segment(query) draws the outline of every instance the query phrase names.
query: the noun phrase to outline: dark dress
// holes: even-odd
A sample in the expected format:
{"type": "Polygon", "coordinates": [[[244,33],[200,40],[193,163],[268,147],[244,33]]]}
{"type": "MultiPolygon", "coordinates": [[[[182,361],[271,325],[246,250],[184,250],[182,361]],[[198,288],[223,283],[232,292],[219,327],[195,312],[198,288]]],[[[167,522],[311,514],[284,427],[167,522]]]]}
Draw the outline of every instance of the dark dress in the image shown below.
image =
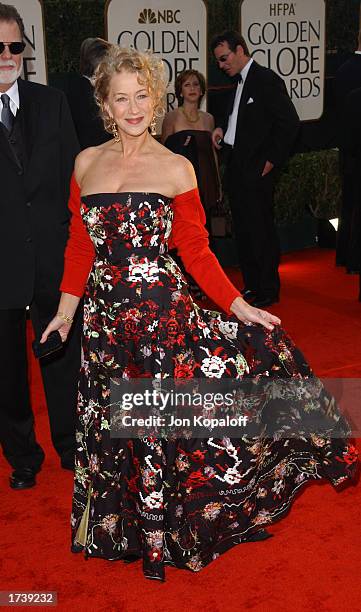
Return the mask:
{"type": "MultiPolygon", "coordinates": [[[[218,169],[216,165],[212,141],[212,136],[210,131],[204,130],[194,130],[189,129],[182,130],[168,136],[164,144],[167,148],[173,152],[184,156],[191,162],[194,168],[201,199],[204,209],[206,217],[206,221],[205,225],[210,236],[210,243],[213,247],[212,240],[212,231],[211,216],[215,211],[220,198],[220,181],[218,169]]],[[[176,254],[172,254],[175,260],[186,277],[191,293],[194,298],[199,300],[206,299],[206,295],[202,292],[197,284],[191,276],[186,273],[181,261],[176,254]]]]}
{"type": "Polygon", "coordinates": [[[215,208],[220,197],[220,186],[219,175],[215,160],[213,148],[211,131],[203,130],[192,130],[188,129],[177,132],[168,136],[164,144],[170,150],[175,153],[180,154],[187,158],[192,164],[196,173],[197,181],[202,203],[205,210],[207,222],[207,229],[210,230],[210,216],[211,210],[215,208]]]}
{"type": "MultiPolygon", "coordinates": [[[[288,509],[295,495],[306,483],[326,478],[336,485],[353,475],[356,459],[355,449],[343,439],[349,434],[348,425],[336,410],[319,381],[313,377],[303,356],[279,326],[271,332],[258,325],[250,327],[225,314],[200,309],[190,297],[184,277],[167,251],[173,222],[172,239],[187,256],[190,246],[186,246],[183,222],[191,208],[194,219],[199,202],[193,190],[172,200],[157,193],[126,193],[89,195],[82,198],[81,213],[87,232],[81,227],[77,238],[74,223],[66,259],[66,272],[61,290],[76,294],[74,276],[80,277],[81,250],[90,236],[94,249],[94,262],[83,266],[86,277],[92,266],[85,290],[82,359],[79,389],[77,447],[72,522],[73,551],[84,547],[87,556],[107,559],[142,560],[145,577],[164,580],[165,563],[197,572],[228,549],[247,540],[250,535],[280,518],[288,509]],[[300,382],[286,403],[282,397],[263,405],[259,436],[186,438],[168,439],[144,433],[140,438],[120,439],[111,437],[110,426],[111,384],[120,380],[145,378],[165,380],[172,377],[176,379],[229,380],[236,386],[245,381],[254,386],[255,380],[287,379],[300,382]],[[325,425],[323,434],[284,436],[293,417],[311,414],[325,425]],[[306,389],[310,376],[313,383],[306,389]]],[[[213,266],[214,284],[223,278],[213,266]]],[[[211,274],[206,263],[203,276],[211,274]]]]}

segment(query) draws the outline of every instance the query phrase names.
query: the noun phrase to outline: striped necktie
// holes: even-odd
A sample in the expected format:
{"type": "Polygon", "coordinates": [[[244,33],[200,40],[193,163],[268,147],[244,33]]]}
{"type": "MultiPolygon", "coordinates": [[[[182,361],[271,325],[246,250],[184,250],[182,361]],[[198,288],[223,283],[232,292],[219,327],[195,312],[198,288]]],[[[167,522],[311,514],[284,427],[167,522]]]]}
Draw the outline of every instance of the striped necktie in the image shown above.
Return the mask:
{"type": "Polygon", "coordinates": [[[2,94],[1,99],[3,106],[1,113],[1,121],[5,127],[8,131],[10,133],[12,129],[14,121],[14,116],[10,108],[10,99],[8,95],[6,94],[2,94]]]}

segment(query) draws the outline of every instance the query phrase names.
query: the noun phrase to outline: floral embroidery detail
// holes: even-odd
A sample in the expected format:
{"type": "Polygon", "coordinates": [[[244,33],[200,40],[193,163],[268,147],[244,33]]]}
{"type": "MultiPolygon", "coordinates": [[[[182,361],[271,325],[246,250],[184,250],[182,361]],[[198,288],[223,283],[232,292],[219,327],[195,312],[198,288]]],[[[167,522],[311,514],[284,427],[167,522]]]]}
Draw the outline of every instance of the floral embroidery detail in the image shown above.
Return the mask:
{"type": "Polygon", "coordinates": [[[203,359],[201,367],[202,372],[208,377],[213,378],[213,377],[220,378],[224,372],[226,368],[226,366],[223,360],[214,354],[213,356],[203,359]]]}
{"type": "Polygon", "coordinates": [[[203,515],[207,520],[214,521],[220,513],[220,512],[222,508],[222,504],[218,502],[214,502],[206,505],[202,513],[203,515]]]}
{"type": "Polygon", "coordinates": [[[117,526],[117,522],[119,518],[119,516],[114,514],[109,514],[111,515],[106,515],[103,519],[101,523],[101,526],[103,530],[110,534],[114,534],[116,530],[117,526]]]}

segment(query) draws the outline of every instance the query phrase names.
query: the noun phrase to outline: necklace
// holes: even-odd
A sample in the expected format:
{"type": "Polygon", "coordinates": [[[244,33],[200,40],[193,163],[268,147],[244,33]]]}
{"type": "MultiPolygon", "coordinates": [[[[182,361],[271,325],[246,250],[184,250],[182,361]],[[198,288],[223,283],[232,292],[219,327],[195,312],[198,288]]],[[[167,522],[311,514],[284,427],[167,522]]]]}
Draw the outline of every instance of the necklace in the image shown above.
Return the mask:
{"type": "Polygon", "coordinates": [[[199,110],[197,108],[197,113],[196,118],[192,118],[185,110],[183,106],[180,107],[180,108],[186,119],[189,123],[195,123],[199,120],[200,116],[199,110]]]}

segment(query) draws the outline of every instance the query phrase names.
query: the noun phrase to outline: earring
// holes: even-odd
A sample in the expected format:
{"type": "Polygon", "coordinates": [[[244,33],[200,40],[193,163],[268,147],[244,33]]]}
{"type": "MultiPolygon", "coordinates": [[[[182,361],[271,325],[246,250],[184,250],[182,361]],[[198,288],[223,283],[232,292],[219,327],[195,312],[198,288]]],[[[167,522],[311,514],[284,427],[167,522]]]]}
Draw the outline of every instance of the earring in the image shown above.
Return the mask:
{"type": "Polygon", "coordinates": [[[117,143],[121,141],[121,139],[120,135],[118,131],[118,128],[114,120],[113,121],[110,126],[115,142],[117,143]]]}
{"type": "Polygon", "coordinates": [[[150,128],[151,134],[152,136],[156,136],[157,132],[156,127],[156,117],[154,114],[150,123],[150,128]]]}

